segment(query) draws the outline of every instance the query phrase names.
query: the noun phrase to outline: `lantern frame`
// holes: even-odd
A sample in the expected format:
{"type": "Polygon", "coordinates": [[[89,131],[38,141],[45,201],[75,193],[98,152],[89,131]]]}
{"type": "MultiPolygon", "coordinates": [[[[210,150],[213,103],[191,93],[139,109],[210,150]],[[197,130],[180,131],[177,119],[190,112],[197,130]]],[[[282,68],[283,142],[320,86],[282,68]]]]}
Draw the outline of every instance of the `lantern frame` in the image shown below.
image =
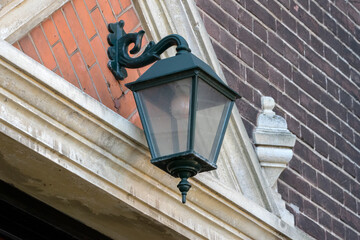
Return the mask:
{"type": "Polygon", "coordinates": [[[166,37],[156,44],[150,42],[143,53],[140,57],[133,58],[128,55],[128,46],[132,43],[136,44],[129,53],[135,53],[140,50],[141,40],[144,32],[126,34],[123,29],[124,21],[114,24],[109,24],[109,29],[110,33],[108,39],[110,46],[108,53],[110,59],[108,66],[118,80],[126,77],[126,72],[125,67],[130,68],[136,68],[144,66],[156,61],[150,68],[135,81],[124,85],[133,92],[139,114],[152,158],[151,163],[173,176],[181,178],[178,188],[182,193],[182,202],[185,203],[187,193],[191,186],[187,179],[201,172],[210,171],[217,168],[216,164],[227,126],[235,100],[242,97],[226,85],[208,65],[191,53],[186,41],[181,36],[174,34],[166,37]],[[153,137],[150,130],[152,126],[148,117],[147,110],[138,92],[146,89],[153,88],[177,81],[180,81],[187,78],[191,78],[191,85],[190,92],[186,150],[162,156],[157,156],[156,151],[157,141],[153,137]],[[203,81],[211,88],[228,99],[230,104],[225,103],[214,140],[211,149],[214,155],[212,161],[199,154],[194,148],[195,140],[197,106],[199,81],[203,81]],[[177,52],[176,56],[160,60],[159,55],[168,48],[173,45],[177,46],[177,52]]]}

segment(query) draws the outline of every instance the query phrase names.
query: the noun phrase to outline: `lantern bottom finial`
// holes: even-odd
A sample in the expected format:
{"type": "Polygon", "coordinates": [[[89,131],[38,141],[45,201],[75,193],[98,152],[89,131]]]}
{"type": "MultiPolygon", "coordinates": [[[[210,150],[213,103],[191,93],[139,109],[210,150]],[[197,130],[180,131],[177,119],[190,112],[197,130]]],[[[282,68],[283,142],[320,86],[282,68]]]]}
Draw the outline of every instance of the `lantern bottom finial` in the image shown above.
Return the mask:
{"type": "Polygon", "coordinates": [[[172,176],[176,177],[181,178],[181,180],[177,186],[178,188],[182,194],[182,203],[186,203],[186,199],[187,193],[191,187],[191,185],[187,180],[187,179],[196,175],[201,169],[201,165],[197,162],[193,160],[179,159],[169,163],[167,166],[168,172],[170,172],[172,176]]]}
{"type": "Polygon", "coordinates": [[[190,174],[187,172],[183,172],[179,174],[181,178],[181,180],[177,186],[179,190],[182,194],[182,203],[186,203],[186,199],[187,193],[191,187],[191,184],[187,181],[188,177],[190,174]]]}

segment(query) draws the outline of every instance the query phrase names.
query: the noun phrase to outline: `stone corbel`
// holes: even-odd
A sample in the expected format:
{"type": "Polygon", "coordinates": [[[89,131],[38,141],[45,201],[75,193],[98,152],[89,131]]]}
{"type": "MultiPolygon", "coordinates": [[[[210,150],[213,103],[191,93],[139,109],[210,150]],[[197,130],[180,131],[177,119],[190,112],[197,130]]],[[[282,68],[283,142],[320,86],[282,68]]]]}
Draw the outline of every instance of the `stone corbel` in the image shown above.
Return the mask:
{"type": "Polygon", "coordinates": [[[257,118],[257,126],[253,133],[253,137],[257,155],[262,169],[275,198],[282,218],[286,221],[291,224],[293,223],[293,218],[285,208],[285,204],[281,197],[277,192],[277,180],[282,172],[287,166],[287,165],[293,156],[293,148],[295,144],[296,138],[287,128],[286,120],[282,117],[275,114],[273,110],[275,103],[274,99],[270,97],[262,97],[261,100],[262,111],[257,118]]]}
{"type": "Polygon", "coordinates": [[[280,116],[276,115],[273,109],[275,106],[275,102],[273,98],[269,97],[261,97],[262,112],[257,119],[257,126],[254,131],[253,136],[259,161],[262,168],[265,172],[269,186],[276,191],[276,182],[279,176],[293,156],[293,148],[295,144],[296,137],[288,130],[286,120],[280,116]]]}

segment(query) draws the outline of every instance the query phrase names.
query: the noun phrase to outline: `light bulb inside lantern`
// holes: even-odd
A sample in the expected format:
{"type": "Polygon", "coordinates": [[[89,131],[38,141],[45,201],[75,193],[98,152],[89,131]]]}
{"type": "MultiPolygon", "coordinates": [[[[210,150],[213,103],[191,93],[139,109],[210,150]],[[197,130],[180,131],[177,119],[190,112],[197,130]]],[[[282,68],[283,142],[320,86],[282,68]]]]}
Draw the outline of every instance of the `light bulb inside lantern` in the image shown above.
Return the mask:
{"type": "Polygon", "coordinates": [[[174,88],[175,95],[171,102],[171,112],[174,118],[175,118],[179,120],[180,119],[188,118],[189,114],[189,100],[190,86],[186,84],[181,84],[183,85],[176,85],[174,88]]]}
{"type": "Polygon", "coordinates": [[[172,100],[171,105],[171,112],[173,116],[177,119],[182,119],[187,118],[187,117],[189,113],[189,97],[185,95],[178,95],[172,100]]]}

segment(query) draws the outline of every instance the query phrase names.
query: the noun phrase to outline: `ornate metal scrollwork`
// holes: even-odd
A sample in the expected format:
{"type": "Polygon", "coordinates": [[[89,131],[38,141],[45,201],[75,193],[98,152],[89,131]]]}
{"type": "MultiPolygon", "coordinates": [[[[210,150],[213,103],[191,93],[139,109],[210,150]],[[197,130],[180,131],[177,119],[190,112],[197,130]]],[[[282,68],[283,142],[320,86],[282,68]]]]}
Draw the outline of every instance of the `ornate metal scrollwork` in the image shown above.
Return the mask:
{"type": "Polygon", "coordinates": [[[124,26],[124,21],[122,20],[116,23],[110,23],[108,26],[109,34],[107,39],[110,46],[107,53],[110,60],[108,63],[108,67],[111,71],[117,80],[124,80],[127,76],[126,68],[139,68],[150,64],[160,59],[160,55],[166,50],[172,46],[176,45],[177,55],[182,53],[191,51],[185,39],[179,35],[175,34],[172,34],[162,39],[156,44],[152,41],[147,45],[144,51],[140,56],[132,58],[129,54],[129,45],[134,43],[134,47],[130,50],[130,54],[137,54],[141,49],[142,38],[145,32],[142,30],[137,33],[126,33],[123,28],[124,26]]]}

